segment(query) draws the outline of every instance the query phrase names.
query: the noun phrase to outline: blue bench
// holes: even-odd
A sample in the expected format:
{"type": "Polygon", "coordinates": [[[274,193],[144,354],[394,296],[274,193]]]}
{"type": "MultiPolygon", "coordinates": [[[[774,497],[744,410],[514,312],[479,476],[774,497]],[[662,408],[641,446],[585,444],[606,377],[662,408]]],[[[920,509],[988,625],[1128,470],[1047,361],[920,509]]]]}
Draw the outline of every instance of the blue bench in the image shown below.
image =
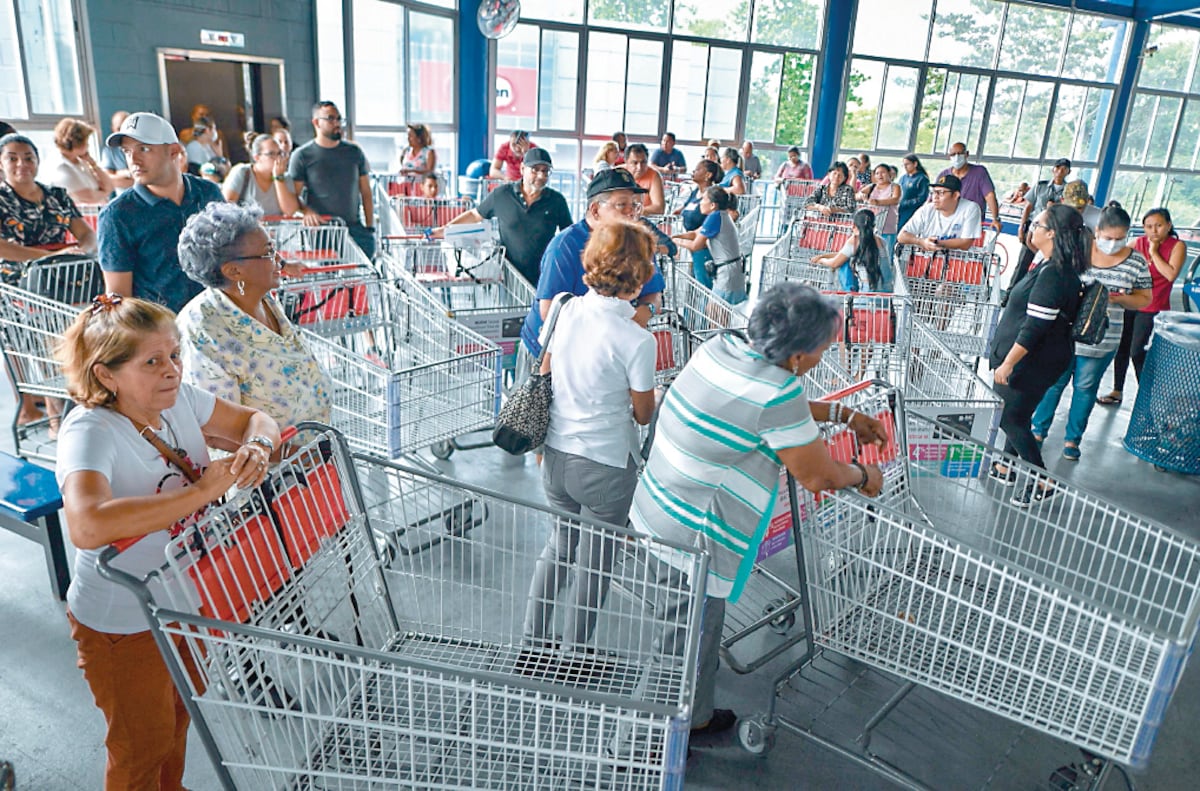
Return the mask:
{"type": "Polygon", "coordinates": [[[0,527],[42,545],[53,593],[61,600],[65,600],[70,579],[58,512],[64,504],[53,471],[0,451],[0,527]]]}

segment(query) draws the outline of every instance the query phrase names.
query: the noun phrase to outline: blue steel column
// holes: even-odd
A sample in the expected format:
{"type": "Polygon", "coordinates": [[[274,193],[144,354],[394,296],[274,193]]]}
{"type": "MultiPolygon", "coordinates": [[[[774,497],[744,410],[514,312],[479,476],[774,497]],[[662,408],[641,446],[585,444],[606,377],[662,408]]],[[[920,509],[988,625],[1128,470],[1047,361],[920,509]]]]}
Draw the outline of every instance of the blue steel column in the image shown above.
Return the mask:
{"type": "Polygon", "coordinates": [[[814,173],[818,178],[834,160],[843,112],[845,67],[849,56],[851,31],[859,0],[832,0],[826,3],[826,15],[821,55],[822,65],[813,126],[813,141],[811,160],[814,173]]]}
{"type": "Polygon", "coordinates": [[[1139,20],[1134,26],[1124,70],[1118,89],[1110,126],[1112,132],[1099,160],[1099,174],[1094,191],[1096,204],[1102,207],[1105,203],[1119,159],[1122,133],[1126,126],[1126,119],[1131,103],[1132,94],[1136,83],[1140,58],[1146,45],[1149,31],[1149,22],[1139,20]]]}
{"type": "Polygon", "coordinates": [[[458,113],[458,160],[460,173],[474,160],[487,157],[490,147],[488,139],[489,113],[494,104],[494,90],[488,83],[488,41],[479,30],[476,21],[478,3],[473,0],[459,0],[458,113]]]}

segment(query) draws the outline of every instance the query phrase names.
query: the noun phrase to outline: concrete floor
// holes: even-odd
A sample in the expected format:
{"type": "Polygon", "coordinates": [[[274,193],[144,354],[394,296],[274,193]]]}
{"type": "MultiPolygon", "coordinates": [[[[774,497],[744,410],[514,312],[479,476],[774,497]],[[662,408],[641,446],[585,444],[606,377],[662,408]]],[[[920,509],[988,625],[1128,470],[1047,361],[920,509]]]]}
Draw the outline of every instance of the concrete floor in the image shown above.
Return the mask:
{"type": "MultiPolygon", "coordinates": [[[[15,763],[20,788],[47,791],[100,788],[104,762],[103,723],[77,667],[62,605],[51,597],[39,548],[0,530],[0,758],[15,763]]],[[[1060,478],[1105,496],[1118,506],[1148,516],[1200,540],[1200,478],[1161,473],[1125,452],[1121,444],[1134,396],[1132,389],[1120,410],[1097,408],[1083,446],[1083,462],[1073,464],[1060,458],[1063,413],[1046,444],[1049,467],[1060,478]]],[[[774,750],[761,759],[741,750],[732,736],[696,748],[687,773],[687,787],[697,789],[868,789],[893,787],[886,781],[833,752],[787,733],[779,732],[774,750]]],[[[897,711],[895,729],[904,733],[879,736],[885,755],[891,738],[893,760],[918,774],[929,773],[940,780],[939,788],[953,789],[984,785],[993,769],[978,753],[1003,741],[1008,723],[933,695],[916,701],[911,712],[897,711]],[[968,740],[959,747],[953,738],[968,740]]],[[[1167,791],[1197,788],[1200,766],[1194,729],[1200,714],[1200,669],[1187,670],[1168,712],[1148,770],[1133,777],[1139,788],[1167,791]]],[[[533,460],[515,463],[495,448],[459,452],[448,462],[438,463],[448,474],[478,485],[540,499],[541,487],[533,460]]],[[[741,676],[722,669],[718,702],[746,715],[764,711],[771,695],[772,680],[796,653],[795,649],[753,674],[741,676]]],[[[1030,776],[1000,774],[990,781],[993,788],[1044,788],[1045,778],[1055,765],[1077,759],[1075,750],[1033,734],[1015,748],[1012,763],[1038,758],[1030,776]]],[[[215,788],[214,774],[193,734],[186,783],[195,791],[215,788]]],[[[780,575],[796,577],[786,555],[772,559],[780,575]]],[[[4,407],[0,424],[7,426],[12,406],[4,407]]],[[[1105,788],[1122,789],[1121,779],[1113,777],[1105,788]]],[[[867,716],[866,711],[855,711],[855,724],[867,716]]],[[[1,447],[12,450],[7,431],[1,447]]]]}

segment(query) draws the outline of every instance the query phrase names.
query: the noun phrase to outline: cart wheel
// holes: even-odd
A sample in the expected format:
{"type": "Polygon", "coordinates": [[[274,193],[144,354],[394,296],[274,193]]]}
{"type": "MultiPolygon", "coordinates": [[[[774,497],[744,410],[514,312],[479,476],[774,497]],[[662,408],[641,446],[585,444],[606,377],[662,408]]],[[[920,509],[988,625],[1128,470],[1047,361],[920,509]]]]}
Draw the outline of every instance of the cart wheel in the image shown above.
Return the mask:
{"type": "MultiPolygon", "coordinates": [[[[790,632],[795,623],[795,615],[794,610],[783,613],[768,622],[769,628],[776,634],[783,636],[790,632]]],[[[789,603],[783,599],[775,599],[763,607],[763,615],[768,615],[786,606],[789,603]]]]}
{"type": "Polygon", "coordinates": [[[767,725],[759,719],[743,719],[738,722],[737,729],[738,740],[743,749],[755,755],[764,756],[773,748],[775,737],[775,727],[767,725]]]}
{"type": "Polygon", "coordinates": [[[445,440],[430,445],[430,451],[434,457],[440,460],[448,460],[454,452],[455,448],[453,440],[445,440]]]}
{"type": "Polygon", "coordinates": [[[385,568],[390,567],[392,563],[398,555],[398,538],[397,533],[377,530],[372,530],[374,537],[381,564],[385,568]]]}

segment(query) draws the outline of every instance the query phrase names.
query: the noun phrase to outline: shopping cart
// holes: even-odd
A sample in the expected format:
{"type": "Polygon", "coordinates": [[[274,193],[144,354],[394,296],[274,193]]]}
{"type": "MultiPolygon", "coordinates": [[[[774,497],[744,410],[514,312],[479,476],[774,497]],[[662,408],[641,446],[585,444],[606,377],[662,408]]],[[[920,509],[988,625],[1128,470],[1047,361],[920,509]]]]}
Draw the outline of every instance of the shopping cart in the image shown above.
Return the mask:
{"type": "MultiPolygon", "coordinates": [[[[1192,540],[1055,480],[1055,495],[1025,510],[1009,503],[1014,490],[984,477],[976,459],[996,458],[1014,470],[1018,489],[1044,479],[1046,474],[909,409],[897,391],[867,383],[843,396],[859,410],[885,415],[897,441],[878,455],[885,474],[884,495],[874,501],[848,491],[808,495],[798,531],[798,567],[807,597],[803,613],[809,639],[803,657],[778,678],[767,712],[739,723],[739,738],[745,748],[761,754],[771,746],[776,728],[798,733],[908,788],[1020,787],[1098,789],[1114,762],[1143,767],[1195,638],[1200,602],[1200,549],[1192,540]],[[952,760],[913,765],[912,753],[952,755],[952,760]]],[[[842,461],[861,451],[846,430],[831,426],[825,442],[842,461]]]]}
{"type": "MultiPolygon", "coordinates": [[[[63,411],[70,403],[66,379],[53,353],[63,335],[79,315],[80,309],[0,281],[0,338],[3,344],[5,366],[18,403],[26,396],[45,399],[50,413],[56,406],[63,411]]],[[[14,409],[12,421],[14,449],[18,456],[52,462],[55,458],[56,443],[49,435],[51,417],[62,418],[61,413],[18,426],[19,409],[14,409]]]]}
{"type": "Polygon", "coordinates": [[[801,214],[803,207],[808,199],[822,183],[818,180],[806,179],[785,179],[779,187],[784,196],[781,229],[789,224],[801,214]]]}
{"type": "Polygon", "coordinates": [[[372,179],[386,197],[390,198],[400,196],[421,196],[424,177],[420,175],[392,173],[372,174],[372,179]]]}
{"type": "Polygon", "coordinates": [[[426,199],[428,198],[399,196],[391,198],[390,204],[402,228],[411,233],[443,226],[475,206],[474,201],[470,197],[426,199]]]}
{"type": "Polygon", "coordinates": [[[838,252],[851,237],[852,228],[848,223],[828,221],[824,219],[800,219],[792,224],[764,256],[758,274],[758,293],[762,294],[774,284],[787,280],[795,280],[821,290],[834,290],[836,286],[835,270],[812,262],[813,257],[821,253],[838,252]]]}
{"type": "Polygon", "coordinates": [[[369,457],[350,457],[340,436],[325,432],[279,466],[261,488],[209,509],[202,519],[172,539],[156,533],[141,540],[165,544],[162,564],[143,577],[121,571],[124,549],[109,548],[100,560],[102,573],[136,593],[171,674],[224,789],[317,788],[576,788],[673,789],[682,788],[699,628],[700,592],[687,593],[682,615],[644,605],[675,590],[649,573],[665,561],[697,580],[707,572],[704,555],[369,457]],[[587,647],[535,646],[522,634],[538,541],[568,524],[587,540],[595,534],[615,543],[619,556],[606,580],[613,590],[597,613],[593,639],[587,647]],[[426,551],[400,554],[386,565],[375,538],[380,533],[427,534],[433,542],[426,551]]]}
{"type": "Polygon", "coordinates": [[[490,241],[483,244],[462,246],[449,241],[435,239],[422,235],[398,235],[384,238],[384,254],[381,258],[381,270],[386,279],[397,280],[407,275],[430,288],[436,287],[447,292],[443,299],[448,306],[455,297],[449,292],[474,290],[482,286],[499,283],[502,279],[505,260],[505,248],[490,241]]]}
{"type": "Polygon", "coordinates": [[[318,226],[307,226],[299,219],[272,216],[263,218],[263,227],[285,264],[296,264],[315,269],[328,266],[351,265],[362,267],[365,272],[371,270],[371,262],[351,238],[347,227],[335,218],[326,218],[326,223],[318,226]]]}
{"type": "Polygon", "coordinates": [[[1000,259],[986,248],[927,251],[912,245],[898,245],[896,256],[896,293],[911,295],[916,316],[934,330],[945,344],[958,354],[977,359],[987,356],[993,334],[1001,309],[994,286],[1000,259]]]}
{"type": "Polygon", "coordinates": [[[333,424],[348,436],[355,449],[388,459],[446,442],[459,435],[492,427],[497,410],[500,351],[496,345],[434,308],[427,297],[404,292],[379,278],[346,276],[341,279],[281,285],[278,295],[333,387],[333,424]]]}
{"type": "Polygon", "coordinates": [[[690,264],[660,258],[659,265],[665,281],[664,307],[678,316],[681,326],[690,334],[693,347],[702,342],[720,329],[743,329],[748,324],[748,316],[736,307],[720,297],[693,277],[690,271],[690,264]]]}
{"type": "Polygon", "coordinates": [[[509,179],[503,178],[485,177],[478,179],[476,198],[476,203],[482,202],[485,197],[504,184],[512,183],[509,179]]]}

